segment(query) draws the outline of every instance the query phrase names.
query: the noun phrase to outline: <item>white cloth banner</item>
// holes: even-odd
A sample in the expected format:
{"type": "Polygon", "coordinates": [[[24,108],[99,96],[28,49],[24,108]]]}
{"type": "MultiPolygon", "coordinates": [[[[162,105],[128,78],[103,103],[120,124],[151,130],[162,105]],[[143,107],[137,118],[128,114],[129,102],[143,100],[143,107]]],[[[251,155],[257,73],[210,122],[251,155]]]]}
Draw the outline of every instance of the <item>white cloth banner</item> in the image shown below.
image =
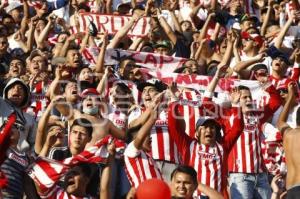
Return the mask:
{"type": "MultiPolygon", "coordinates": [[[[91,21],[96,25],[98,32],[103,33],[107,31],[110,34],[115,34],[126,25],[126,24],[131,18],[131,16],[111,15],[106,15],[90,13],[80,13],[79,21],[80,27],[80,32],[85,32],[91,21]]],[[[145,17],[140,19],[136,22],[128,33],[127,35],[130,36],[145,36],[148,32],[150,28],[150,26],[149,22],[150,18],[145,17]]]]}
{"type": "Polygon", "coordinates": [[[110,65],[118,64],[120,59],[124,57],[132,57],[136,62],[136,64],[149,69],[154,70],[158,70],[163,73],[168,73],[172,72],[183,64],[186,60],[185,58],[175,57],[169,56],[165,56],[158,54],[144,52],[130,51],[123,50],[117,49],[108,49],[106,50],[105,59],[105,64],[110,65]]]}

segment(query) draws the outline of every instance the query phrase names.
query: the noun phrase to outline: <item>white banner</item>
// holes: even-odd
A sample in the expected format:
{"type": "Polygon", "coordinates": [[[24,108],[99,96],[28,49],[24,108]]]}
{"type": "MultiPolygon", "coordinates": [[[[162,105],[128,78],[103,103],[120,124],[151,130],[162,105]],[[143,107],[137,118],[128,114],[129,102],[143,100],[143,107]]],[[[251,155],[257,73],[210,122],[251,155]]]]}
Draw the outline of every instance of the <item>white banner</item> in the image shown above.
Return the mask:
{"type": "Polygon", "coordinates": [[[183,64],[186,60],[185,58],[175,57],[169,56],[165,56],[158,54],[144,52],[130,51],[123,50],[117,49],[108,49],[106,50],[105,59],[105,64],[111,65],[116,64],[118,64],[120,59],[123,57],[132,57],[136,62],[136,64],[152,70],[158,70],[162,72],[163,73],[168,73],[172,72],[183,64]]]}
{"type": "MultiPolygon", "coordinates": [[[[80,32],[85,32],[91,21],[96,25],[98,32],[102,33],[107,31],[110,34],[115,34],[126,25],[126,24],[131,18],[131,16],[111,15],[105,15],[90,13],[80,13],[79,21],[80,27],[80,32]]],[[[145,36],[148,32],[150,28],[149,20],[151,19],[144,17],[135,23],[127,35],[130,36],[145,36]]]]}

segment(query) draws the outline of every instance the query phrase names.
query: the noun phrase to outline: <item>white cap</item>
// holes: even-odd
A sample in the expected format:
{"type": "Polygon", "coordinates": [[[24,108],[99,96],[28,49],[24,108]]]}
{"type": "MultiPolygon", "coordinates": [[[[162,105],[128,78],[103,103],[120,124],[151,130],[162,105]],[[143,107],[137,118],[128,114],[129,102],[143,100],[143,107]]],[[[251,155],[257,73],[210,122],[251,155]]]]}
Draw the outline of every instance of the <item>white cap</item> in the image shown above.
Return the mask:
{"type": "Polygon", "coordinates": [[[8,13],[15,9],[19,7],[22,7],[22,4],[18,2],[14,1],[15,2],[8,3],[10,4],[6,7],[5,8],[6,13],[8,13]]]}

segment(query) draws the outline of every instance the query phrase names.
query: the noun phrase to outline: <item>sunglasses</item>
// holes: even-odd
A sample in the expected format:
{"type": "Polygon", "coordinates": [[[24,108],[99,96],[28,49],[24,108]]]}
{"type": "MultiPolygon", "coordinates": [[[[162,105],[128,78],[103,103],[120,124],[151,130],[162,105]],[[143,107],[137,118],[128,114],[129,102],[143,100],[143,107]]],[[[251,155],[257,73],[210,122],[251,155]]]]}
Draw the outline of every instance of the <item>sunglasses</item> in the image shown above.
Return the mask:
{"type": "Polygon", "coordinates": [[[265,72],[258,72],[254,73],[258,76],[263,77],[265,77],[269,75],[265,72]]]}

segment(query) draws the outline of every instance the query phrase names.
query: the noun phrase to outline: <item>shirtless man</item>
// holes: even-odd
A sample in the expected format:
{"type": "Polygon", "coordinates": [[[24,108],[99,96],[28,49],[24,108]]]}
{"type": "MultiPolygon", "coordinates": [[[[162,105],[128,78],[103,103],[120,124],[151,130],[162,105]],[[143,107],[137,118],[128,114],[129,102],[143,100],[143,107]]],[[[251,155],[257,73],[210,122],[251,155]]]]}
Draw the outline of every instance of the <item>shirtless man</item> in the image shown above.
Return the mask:
{"type": "Polygon", "coordinates": [[[287,193],[287,199],[294,199],[299,198],[300,192],[300,154],[296,152],[300,151],[299,138],[300,140],[300,109],[298,108],[296,116],[296,128],[292,128],[286,123],[288,115],[290,110],[293,106],[293,102],[295,101],[297,91],[296,87],[293,82],[288,85],[288,96],[282,111],[279,117],[277,124],[280,131],[283,135],[283,144],[285,152],[286,157],[287,171],[286,183],[287,193]]]}
{"type": "Polygon", "coordinates": [[[89,88],[84,90],[81,94],[82,100],[82,106],[81,110],[70,108],[71,106],[66,102],[64,97],[60,96],[61,100],[61,103],[57,103],[56,107],[58,111],[68,119],[69,125],[71,125],[75,119],[82,118],[88,119],[92,123],[93,127],[93,132],[91,141],[86,145],[86,149],[87,148],[95,144],[99,140],[106,136],[106,135],[110,134],[119,139],[125,139],[125,132],[116,127],[111,121],[107,119],[102,117],[100,110],[100,105],[103,105],[100,102],[99,95],[96,89],[89,88]]]}

